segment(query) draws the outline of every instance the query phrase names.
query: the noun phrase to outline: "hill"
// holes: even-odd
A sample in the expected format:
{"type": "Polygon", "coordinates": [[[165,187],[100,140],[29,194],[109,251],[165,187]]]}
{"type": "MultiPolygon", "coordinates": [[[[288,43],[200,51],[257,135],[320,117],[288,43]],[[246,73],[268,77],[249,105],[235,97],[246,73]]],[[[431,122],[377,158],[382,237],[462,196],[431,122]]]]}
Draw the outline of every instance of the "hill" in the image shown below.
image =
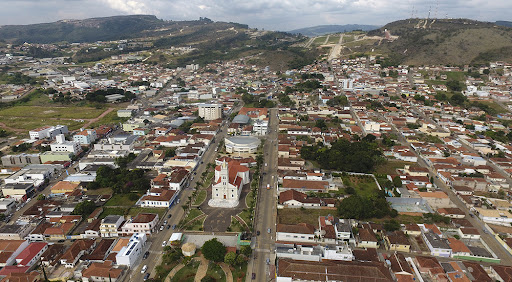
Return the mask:
{"type": "Polygon", "coordinates": [[[305,36],[316,36],[334,33],[347,32],[358,30],[366,31],[373,30],[378,28],[378,26],[370,25],[348,24],[346,25],[322,25],[304,28],[289,31],[289,33],[296,34],[301,34],[305,36]]]}
{"type": "Polygon", "coordinates": [[[362,46],[358,49],[354,49],[355,52],[368,52],[373,49],[377,53],[389,55],[393,64],[402,63],[413,65],[446,64],[458,65],[471,64],[484,64],[494,60],[512,60],[512,29],[507,27],[499,26],[494,23],[476,21],[465,19],[443,19],[429,20],[425,25],[425,19],[408,19],[390,23],[379,29],[368,32],[367,36],[383,36],[386,29],[394,36],[398,36],[397,40],[391,41],[385,40],[374,42],[370,45],[362,46]]]}
{"type": "Polygon", "coordinates": [[[89,42],[104,41],[145,37],[166,34],[178,30],[184,26],[193,26],[212,22],[207,19],[196,21],[185,21],[181,22],[167,21],[162,20],[152,15],[128,15],[126,16],[117,16],[97,18],[93,18],[81,20],[61,20],[56,22],[26,25],[8,25],[0,27],[0,37],[5,41],[18,44],[26,42],[33,43],[79,42],[89,42]]]}
{"type": "Polygon", "coordinates": [[[512,22],[508,21],[497,21],[495,22],[497,26],[498,25],[508,27],[512,27],[512,22]]]}

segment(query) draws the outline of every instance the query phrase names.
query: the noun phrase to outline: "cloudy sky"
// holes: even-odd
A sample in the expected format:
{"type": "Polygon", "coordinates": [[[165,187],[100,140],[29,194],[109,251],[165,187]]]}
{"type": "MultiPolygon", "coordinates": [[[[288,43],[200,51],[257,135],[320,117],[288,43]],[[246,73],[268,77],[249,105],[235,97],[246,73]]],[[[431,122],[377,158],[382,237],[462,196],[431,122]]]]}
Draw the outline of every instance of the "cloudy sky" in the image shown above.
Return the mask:
{"type": "Polygon", "coordinates": [[[153,14],[163,19],[170,20],[187,20],[207,17],[216,21],[227,21],[247,24],[251,27],[285,31],[305,27],[327,24],[369,24],[382,25],[395,20],[409,18],[414,9],[414,17],[427,17],[430,7],[432,16],[458,18],[462,17],[485,21],[512,20],[510,13],[512,6],[512,0],[354,0],[0,0],[0,25],[50,22],[62,19],[80,19],[92,17],[133,14],[153,14]]]}

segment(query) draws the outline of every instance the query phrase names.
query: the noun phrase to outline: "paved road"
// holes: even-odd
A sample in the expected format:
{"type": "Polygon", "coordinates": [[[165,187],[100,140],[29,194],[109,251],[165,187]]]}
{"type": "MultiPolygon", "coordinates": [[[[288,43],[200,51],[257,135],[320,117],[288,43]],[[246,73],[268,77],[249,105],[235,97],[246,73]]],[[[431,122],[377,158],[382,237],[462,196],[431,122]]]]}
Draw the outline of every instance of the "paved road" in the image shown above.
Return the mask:
{"type": "MultiPolygon", "coordinates": [[[[179,196],[180,204],[173,205],[169,211],[164,216],[161,220],[167,219],[168,214],[172,214],[172,217],[168,219],[168,224],[172,226],[174,224],[178,225],[179,221],[184,217],[184,209],[181,207],[192,194],[193,190],[193,187],[196,187],[196,182],[201,179],[201,175],[206,169],[208,163],[214,162],[217,154],[215,149],[221,139],[222,141],[226,135],[227,129],[229,122],[225,122],[221,128],[222,132],[217,133],[215,137],[215,143],[211,144],[207,151],[204,154],[202,158],[203,164],[199,164],[195,172],[190,176],[192,177],[187,188],[182,191],[179,196]]],[[[163,249],[162,245],[163,241],[168,241],[172,233],[180,231],[166,228],[164,230],[150,236],[148,241],[150,254],[148,258],[140,263],[135,268],[131,269],[131,273],[127,277],[128,281],[142,281],[145,274],[141,274],[140,272],[143,265],[148,265],[148,272],[151,272],[150,277],[154,277],[156,274],[155,267],[160,264],[163,249]]],[[[241,106],[234,109],[235,112],[239,110],[241,106]]]]}
{"type": "Polygon", "coordinates": [[[270,259],[270,264],[274,264],[275,258],[275,237],[277,213],[276,201],[277,199],[277,189],[276,185],[277,173],[277,135],[278,124],[277,109],[270,109],[270,116],[269,133],[265,142],[264,149],[265,154],[264,157],[265,161],[262,170],[262,180],[260,183],[255,222],[255,231],[260,231],[260,235],[256,237],[256,244],[252,259],[249,263],[249,268],[247,272],[246,281],[251,281],[251,272],[256,274],[256,281],[269,281],[270,277],[269,268],[266,261],[270,259]],[[267,184],[270,184],[271,189],[267,189],[267,184]],[[270,229],[270,233],[267,231],[270,229]]]}

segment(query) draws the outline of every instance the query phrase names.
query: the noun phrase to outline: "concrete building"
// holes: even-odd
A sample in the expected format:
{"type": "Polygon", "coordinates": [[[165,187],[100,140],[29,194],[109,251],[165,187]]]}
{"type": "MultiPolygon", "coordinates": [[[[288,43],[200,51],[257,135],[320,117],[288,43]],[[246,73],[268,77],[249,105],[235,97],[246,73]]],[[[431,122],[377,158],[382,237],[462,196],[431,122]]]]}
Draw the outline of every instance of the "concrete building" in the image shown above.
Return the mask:
{"type": "Polygon", "coordinates": [[[200,104],[198,108],[198,115],[204,119],[207,120],[214,120],[222,118],[222,105],[220,104],[200,104]]]}
{"type": "Polygon", "coordinates": [[[29,164],[41,164],[41,160],[39,154],[21,154],[17,155],[6,155],[2,157],[1,156],[2,165],[6,167],[10,167],[13,166],[18,167],[22,167],[29,164]]]}
{"type": "Polygon", "coordinates": [[[238,164],[234,161],[228,163],[224,161],[221,165],[217,166],[215,170],[215,183],[212,187],[212,199],[208,202],[209,206],[216,207],[232,208],[238,205],[240,196],[243,186],[249,183],[250,179],[249,172],[249,168],[238,164]]]}
{"type": "Polygon", "coordinates": [[[253,125],[253,131],[254,135],[261,136],[263,136],[267,134],[268,132],[268,121],[264,120],[256,120],[253,125]]]}
{"type": "Polygon", "coordinates": [[[280,224],[277,225],[276,234],[276,241],[291,242],[316,243],[315,232],[315,227],[309,224],[305,223],[301,223],[296,225],[280,224]]]}
{"type": "Polygon", "coordinates": [[[82,150],[80,144],[80,143],[72,141],[67,141],[65,140],[65,136],[62,134],[60,134],[56,136],[56,142],[55,142],[51,144],[50,143],[51,151],[56,152],[69,152],[75,154],[73,155],[78,155],[82,150]]]}
{"type": "Polygon", "coordinates": [[[30,139],[34,140],[47,138],[51,139],[55,137],[60,134],[65,134],[69,133],[68,129],[66,125],[58,125],[54,126],[47,126],[33,130],[29,131],[30,139]]]}
{"type": "Polygon", "coordinates": [[[73,140],[74,142],[78,142],[81,145],[89,145],[94,142],[97,138],[97,135],[95,130],[93,129],[86,129],[74,135],[73,136],[73,140]]]}
{"type": "Polygon", "coordinates": [[[124,217],[119,215],[109,215],[102,219],[100,226],[100,233],[101,237],[118,237],[119,233],[119,229],[124,221],[124,217]]]}
{"type": "Polygon", "coordinates": [[[244,136],[237,136],[233,137],[227,138],[225,140],[226,153],[237,153],[252,154],[256,153],[258,148],[260,144],[260,140],[256,137],[244,136]]]}
{"type": "Polygon", "coordinates": [[[451,255],[452,250],[447,242],[446,238],[442,238],[437,234],[433,232],[429,231],[423,233],[423,239],[430,251],[432,256],[450,257],[451,255]]]}
{"type": "Polygon", "coordinates": [[[40,157],[41,163],[51,162],[58,161],[71,161],[72,153],[70,152],[57,152],[48,151],[41,153],[40,157]]]}
{"type": "Polygon", "coordinates": [[[129,234],[144,233],[148,235],[156,231],[156,227],[159,218],[157,214],[145,213],[139,213],[136,217],[128,221],[123,225],[122,230],[122,234],[129,234]]]}
{"type": "Polygon", "coordinates": [[[125,265],[130,267],[134,265],[134,264],[143,253],[145,244],[146,246],[147,237],[145,233],[136,233],[131,236],[128,246],[124,246],[116,256],[116,263],[119,265],[125,265]]]}

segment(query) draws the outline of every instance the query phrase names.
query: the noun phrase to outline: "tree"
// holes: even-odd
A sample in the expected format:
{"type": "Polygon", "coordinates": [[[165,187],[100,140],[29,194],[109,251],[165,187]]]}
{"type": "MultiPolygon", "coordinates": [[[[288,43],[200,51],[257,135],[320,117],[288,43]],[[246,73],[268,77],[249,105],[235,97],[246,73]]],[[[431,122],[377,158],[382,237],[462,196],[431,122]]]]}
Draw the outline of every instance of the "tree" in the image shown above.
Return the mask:
{"type": "Polygon", "coordinates": [[[230,265],[233,266],[235,265],[237,256],[235,252],[229,252],[225,255],[224,260],[225,263],[230,265]]]}
{"type": "Polygon", "coordinates": [[[318,119],[317,121],[316,119],[315,127],[317,127],[321,129],[323,131],[327,129],[327,124],[326,124],[324,119],[318,119]]]}
{"type": "Polygon", "coordinates": [[[73,210],[72,214],[77,215],[82,215],[83,219],[84,218],[90,215],[96,208],[96,204],[93,202],[88,200],[80,203],[76,205],[74,210],[73,210]]]}
{"type": "Polygon", "coordinates": [[[394,177],[393,180],[393,185],[396,187],[402,187],[402,182],[400,176],[398,176],[398,175],[394,177]]]}
{"type": "Polygon", "coordinates": [[[205,258],[212,261],[217,262],[222,262],[226,253],[226,247],[220,242],[215,238],[205,242],[201,250],[205,258]]]}
{"type": "Polygon", "coordinates": [[[44,200],[45,199],[45,195],[43,194],[39,194],[36,199],[39,200],[44,200]]]}
{"type": "Polygon", "coordinates": [[[386,221],[383,226],[386,231],[395,231],[400,229],[400,223],[397,221],[393,219],[389,221],[386,221]]]}
{"type": "Polygon", "coordinates": [[[246,261],[246,257],[243,255],[241,254],[237,256],[236,259],[235,264],[237,265],[241,265],[246,261]]]}
{"type": "Polygon", "coordinates": [[[246,256],[247,257],[251,256],[252,250],[250,246],[245,245],[240,247],[240,253],[246,256]]]}

